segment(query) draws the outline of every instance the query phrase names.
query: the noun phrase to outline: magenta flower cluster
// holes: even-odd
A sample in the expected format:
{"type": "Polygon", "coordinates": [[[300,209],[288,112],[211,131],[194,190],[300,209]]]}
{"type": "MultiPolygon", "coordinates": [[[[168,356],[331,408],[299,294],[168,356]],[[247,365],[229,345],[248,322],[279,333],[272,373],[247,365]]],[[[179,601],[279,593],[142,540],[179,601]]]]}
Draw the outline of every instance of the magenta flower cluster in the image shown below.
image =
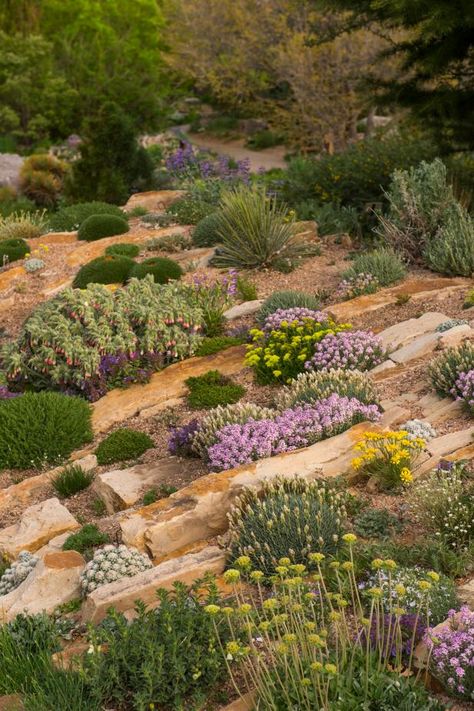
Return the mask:
{"type": "Polygon", "coordinates": [[[458,614],[453,609],[449,613],[449,626],[436,632],[432,637],[428,636],[428,642],[432,645],[431,664],[432,672],[445,686],[447,690],[454,694],[470,701],[474,701],[474,612],[470,611],[468,607],[464,605],[458,614]]]}
{"type": "Polygon", "coordinates": [[[452,395],[458,400],[464,401],[464,402],[470,410],[474,410],[474,370],[469,370],[468,372],[460,372],[454,386],[451,391],[452,395]]]}
{"type": "Polygon", "coordinates": [[[252,419],[243,424],[232,424],[224,426],[216,435],[216,441],[207,451],[210,468],[215,471],[225,470],[263,458],[269,457],[306,446],[344,431],[354,424],[367,420],[376,422],[382,415],[377,405],[365,405],[355,398],[350,398],[333,393],[330,397],[311,404],[307,404],[286,410],[274,419],[267,419],[256,421],[252,419]]]}
{"type": "Polygon", "coordinates": [[[313,310],[303,307],[294,307],[287,309],[279,309],[277,310],[266,318],[263,327],[265,332],[269,332],[273,330],[278,330],[283,322],[294,323],[296,320],[300,326],[304,323],[304,319],[310,319],[320,323],[326,322],[328,320],[328,316],[325,312],[313,310]]]}
{"type": "Polygon", "coordinates": [[[367,371],[384,361],[385,353],[381,339],[369,331],[343,331],[333,335],[328,335],[315,345],[313,357],[305,363],[305,369],[310,370],[322,370],[339,369],[367,371]]]}

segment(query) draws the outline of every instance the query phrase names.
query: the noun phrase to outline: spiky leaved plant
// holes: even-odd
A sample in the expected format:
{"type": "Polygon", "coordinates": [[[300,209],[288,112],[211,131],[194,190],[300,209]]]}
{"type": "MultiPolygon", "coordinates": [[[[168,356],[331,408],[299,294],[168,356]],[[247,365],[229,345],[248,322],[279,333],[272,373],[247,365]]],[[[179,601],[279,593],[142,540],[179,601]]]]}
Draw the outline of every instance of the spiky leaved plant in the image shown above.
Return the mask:
{"type": "Polygon", "coordinates": [[[453,395],[452,391],[460,374],[474,369],[474,344],[470,341],[465,341],[461,345],[445,349],[442,353],[429,364],[428,370],[433,385],[438,394],[443,397],[453,395]]]}

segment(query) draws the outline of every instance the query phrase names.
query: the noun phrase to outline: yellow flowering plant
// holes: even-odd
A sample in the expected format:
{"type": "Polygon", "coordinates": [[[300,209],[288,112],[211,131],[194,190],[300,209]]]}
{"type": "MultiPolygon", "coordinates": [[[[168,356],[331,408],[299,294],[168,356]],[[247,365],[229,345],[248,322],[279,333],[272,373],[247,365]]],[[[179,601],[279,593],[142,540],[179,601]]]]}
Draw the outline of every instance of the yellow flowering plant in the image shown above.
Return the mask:
{"type": "Polygon", "coordinates": [[[399,431],[371,432],[365,432],[362,439],[353,447],[358,454],[351,462],[353,469],[375,479],[383,489],[392,489],[411,485],[413,478],[413,470],[416,464],[416,460],[424,448],[426,443],[422,438],[411,437],[406,430],[399,431]]]}
{"type": "MultiPolygon", "coordinates": [[[[234,561],[235,567],[224,574],[224,580],[233,590],[232,603],[223,608],[213,605],[207,611],[215,623],[217,636],[230,629],[230,640],[222,638],[221,646],[234,686],[242,698],[249,691],[255,691],[255,708],[277,711],[284,709],[306,710],[340,708],[363,708],[371,698],[374,677],[402,681],[401,674],[411,668],[416,634],[403,628],[405,590],[393,583],[394,595],[384,604],[382,586],[375,583],[364,595],[360,594],[353,551],[357,539],[353,533],[343,535],[343,542],[347,550],[339,561],[326,559],[325,555],[318,552],[310,554],[308,565],[293,564],[289,558],[280,559],[273,575],[267,580],[262,572],[252,570],[250,557],[242,556],[234,561]],[[269,580],[272,585],[270,595],[265,584],[269,580]],[[337,705],[342,701],[359,705],[337,705]],[[251,588],[246,582],[250,579],[254,584],[251,588]]],[[[430,597],[437,584],[435,578],[428,575],[419,584],[420,593],[416,609],[409,609],[421,622],[426,623],[430,597]]],[[[373,560],[372,569],[385,581],[395,577],[397,566],[393,560],[373,560]]]]}
{"type": "Polygon", "coordinates": [[[288,384],[305,370],[305,362],[310,360],[314,352],[314,345],[328,335],[332,335],[350,328],[350,324],[337,324],[329,317],[324,321],[317,321],[311,318],[305,318],[290,322],[283,320],[277,329],[267,331],[253,328],[250,332],[253,341],[247,346],[246,364],[254,369],[257,381],[263,384],[278,382],[288,384]]]}

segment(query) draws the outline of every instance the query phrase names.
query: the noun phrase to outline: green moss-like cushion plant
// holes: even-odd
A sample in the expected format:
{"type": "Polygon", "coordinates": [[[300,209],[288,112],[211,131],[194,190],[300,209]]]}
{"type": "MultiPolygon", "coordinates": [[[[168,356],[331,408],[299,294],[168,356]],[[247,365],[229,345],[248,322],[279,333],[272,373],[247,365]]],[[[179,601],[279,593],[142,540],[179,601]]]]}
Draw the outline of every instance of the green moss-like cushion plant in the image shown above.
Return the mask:
{"type": "Polygon", "coordinates": [[[192,240],[195,246],[200,247],[207,247],[216,245],[222,241],[221,229],[222,229],[221,213],[217,211],[203,218],[195,227],[192,233],[192,240]]]}
{"type": "Polygon", "coordinates": [[[124,234],[130,230],[128,223],[124,218],[114,215],[101,214],[103,215],[92,215],[83,221],[78,231],[78,240],[93,241],[106,237],[124,234]]]}
{"type": "Polygon", "coordinates": [[[246,341],[245,337],[233,336],[213,336],[215,337],[205,338],[197,349],[194,355],[201,357],[210,355],[233,346],[240,345],[246,341]]]}
{"type": "Polygon", "coordinates": [[[185,382],[189,389],[187,400],[190,407],[197,409],[203,408],[208,409],[223,405],[232,404],[237,402],[242,398],[245,393],[244,387],[231,381],[231,379],[214,370],[199,376],[188,378],[185,382]]]}
{"type": "Polygon", "coordinates": [[[165,284],[171,280],[176,280],[181,278],[183,271],[178,263],[170,259],[162,257],[152,257],[134,266],[129,276],[141,279],[148,275],[153,276],[155,283],[165,284]]]}
{"type": "Polygon", "coordinates": [[[122,284],[127,280],[134,266],[133,260],[125,256],[111,255],[99,257],[82,266],[76,275],[72,287],[84,289],[89,283],[108,284],[122,284]]]}
{"type": "Polygon", "coordinates": [[[89,217],[93,215],[100,215],[102,214],[111,215],[125,219],[126,215],[118,206],[104,202],[95,201],[91,202],[77,203],[60,209],[49,218],[49,225],[50,231],[68,231],[77,230],[84,221],[89,217]]]}
{"type": "Polygon", "coordinates": [[[30,251],[28,244],[24,239],[6,239],[0,241],[0,266],[24,258],[26,254],[30,251]]]}
{"type": "Polygon", "coordinates": [[[62,547],[63,550],[74,550],[89,557],[92,550],[96,547],[109,543],[110,539],[108,535],[102,532],[93,524],[86,524],[78,531],[68,536],[62,547]]]}
{"type": "Polygon", "coordinates": [[[118,243],[113,245],[108,246],[105,250],[105,255],[119,256],[123,256],[128,257],[132,259],[138,256],[140,252],[140,248],[137,244],[129,243],[118,243]]]}
{"type": "Polygon", "coordinates": [[[97,448],[95,453],[97,457],[98,464],[102,465],[125,461],[138,458],[146,451],[154,446],[153,440],[145,433],[128,428],[120,428],[109,435],[101,442],[97,448]]]}
{"type": "Polygon", "coordinates": [[[45,464],[56,464],[67,458],[73,450],[93,440],[90,406],[82,399],[53,392],[41,392],[39,393],[27,393],[15,398],[0,400],[0,468],[24,469],[41,467],[45,464]]]}

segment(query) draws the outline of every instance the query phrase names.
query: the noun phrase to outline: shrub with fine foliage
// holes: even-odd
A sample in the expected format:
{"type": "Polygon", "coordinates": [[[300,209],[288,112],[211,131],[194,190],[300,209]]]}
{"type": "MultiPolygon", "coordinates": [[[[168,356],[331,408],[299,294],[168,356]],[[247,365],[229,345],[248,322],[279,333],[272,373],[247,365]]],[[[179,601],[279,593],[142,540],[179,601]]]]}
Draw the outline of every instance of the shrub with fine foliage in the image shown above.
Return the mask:
{"type": "Polygon", "coordinates": [[[221,214],[219,210],[208,215],[198,222],[192,233],[192,241],[196,247],[207,247],[214,246],[222,241],[221,229],[222,230],[221,214]]]}
{"type": "Polygon", "coordinates": [[[23,239],[6,239],[4,240],[0,240],[0,266],[24,258],[29,251],[29,244],[23,239]]]}
{"type": "Polygon", "coordinates": [[[380,248],[371,252],[357,255],[353,261],[351,268],[343,273],[343,278],[348,279],[360,274],[369,274],[376,278],[379,285],[385,287],[400,281],[406,276],[407,270],[400,256],[391,249],[385,248],[380,248]]]}
{"type": "Polygon", "coordinates": [[[172,280],[177,280],[181,278],[183,271],[179,264],[173,260],[163,257],[152,257],[134,265],[130,272],[130,276],[138,279],[142,279],[148,275],[152,276],[155,283],[165,284],[172,280]]]}
{"type": "Polygon", "coordinates": [[[76,464],[71,464],[56,476],[52,481],[52,486],[59,495],[66,498],[71,496],[89,487],[93,480],[93,474],[84,470],[82,467],[76,464]]]}
{"type": "Polygon", "coordinates": [[[293,407],[298,404],[311,403],[328,397],[333,393],[357,399],[364,404],[376,404],[378,400],[377,392],[372,379],[366,374],[357,370],[332,369],[327,371],[301,373],[290,385],[283,388],[275,398],[276,407],[281,410],[293,407]]]}
{"type": "Polygon", "coordinates": [[[300,308],[305,308],[316,311],[320,305],[320,301],[317,297],[305,292],[290,290],[284,291],[276,291],[265,299],[257,315],[257,320],[259,324],[263,325],[268,316],[278,310],[285,310],[297,307],[300,308]]]}
{"type": "Polygon", "coordinates": [[[132,243],[118,243],[113,245],[106,247],[105,251],[105,255],[119,256],[123,256],[128,257],[132,259],[138,256],[140,252],[140,248],[139,245],[132,243]]]}
{"type": "Polygon", "coordinates": [[[474,369],[474,344],[468,340],[461,344],[461,345],[445,349],[442,353],[429,364],[428,371],[433,385],[438,394],[443,397],[452,396],[452,392],[461,373],[466,373],[474,369]]]}
{"type": "Polygon", "coordinates": [[[133,260],[125,256],[113,255],[105,255],[94,259],[82,266],[76,275],[72,284],[73,288],[85,289],[90,283],[105,284],[123,284],[128,278],[134,266],[133,260]]]}
{"type": "Polygon", "coordinates": [[[70,455],[72,451],[92,440],[91,415],[90,407],[84,400],[52,392],[26,393],[18,398],[0,399],[0,468],[27,469],[32,467],[37,468],[45,464],[54,464],[59,463],[70,455]]]}
{"type": "Polygon", "coordinates": [[[281,478],[272,483],[265,483],[260,495],[252,488],[247,489],[236,501],[229,515],[229,556],[231,561],[243,556],[248,556],[253,567],[269,576],[273,573],[281,558],[290,558],[292,564],[307,564],[309,553],[335,554],[340,543],[346,516],[343,496],[323,481],[307,482],[303,479],[295,477],[290,479],[281,478]]]}
{"type": "Polygon", "coordinates": [[[78,240],[93,241],[106,237],[124,234],[130,230],[128,223],[124,218],[114,215],[104,214],[92,215],[84,220],[81,224],[78,231],[78,240]]]}
{"type": "Polygon", "coordinates": [[[138,458],[146,451],[154,446],[153,440],[145,433],[128,428],[120,428],[109,435],[99,444],[95,452],[99,466],[102,465],[125,461],[138,458]]]}
{"type": "Polygon", "coordinates": [[[190,407],[196,409],[202,408],[207,409],[213,408],[220,405],[233,404],[242,398],[245,393],[245,388],[239,384],[235,383],[229,378],[216,371],[210,371],[200,376],[188,378],[185,382],[189,389],[189,393],[187,397],[187,401],[190,407]]]}
{"type": "Polygon", "coordinates": [[[215,266],[243,268],[268,267],[275,266],[283,260],[291,262],[297,258],[309,255],[312,251],[311,246],[303,241],[298,233],[294,219],[290,218],[284,205],[280,205],[263,190],[256,188],[242,187],[224,194],[221,203],[222,244],[214,260],[215,266]]]}
{"type": "Polygon", "coordinates": [[[458,276],[471,277],[474,273],[474,220],[460,205],[456,205],[450,212],[444,224],[438,231],[433,239],[429,241],[424,252],[424,258],[428,267],[436,272],[450,276],[458,276]]]}

